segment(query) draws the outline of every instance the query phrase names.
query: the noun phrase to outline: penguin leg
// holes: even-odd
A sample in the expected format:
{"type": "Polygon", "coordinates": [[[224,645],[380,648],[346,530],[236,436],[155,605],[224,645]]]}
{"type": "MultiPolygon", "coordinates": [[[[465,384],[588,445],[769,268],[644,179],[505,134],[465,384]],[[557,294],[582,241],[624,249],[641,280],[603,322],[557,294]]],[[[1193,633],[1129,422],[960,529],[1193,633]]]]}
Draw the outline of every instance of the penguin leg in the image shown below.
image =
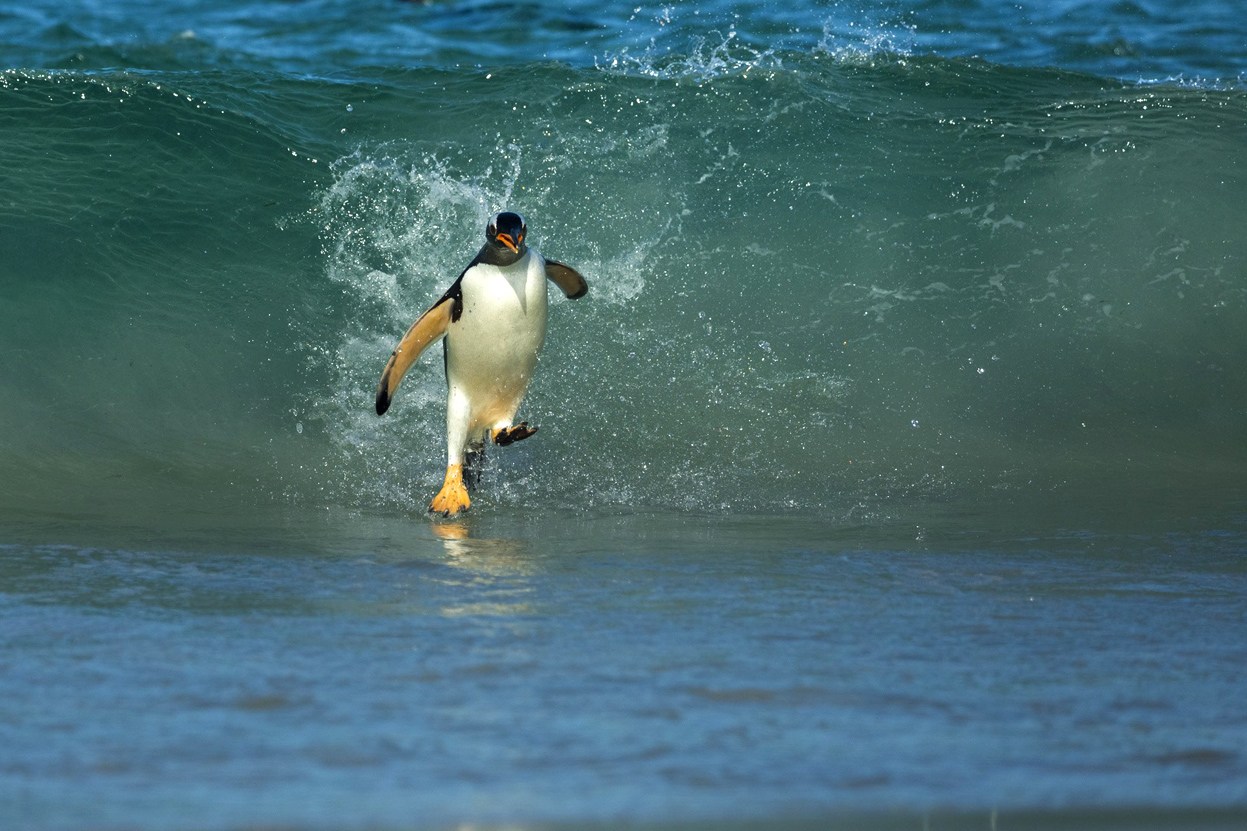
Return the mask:
{"type": "Polygon", "coordinates": [[[493,442],[500,446],[506,446],[534,435],[538,430],[536,426],[530,427],[525,421],[517,425],[496,428],[491,431],[493,442]]]}
{"type": "Polygon", "coordinates": [[[471,445],[464,454],[463,475],[464,481],[469,491],[473,491],[479,486],[481,478],[488,465],[489,460],[486,453],[486,446],[483,442],[471,445]]]}
{"type": "Polygon", "coordinates": [[[452,387],[448,394],[447,409],[447,453],[448,463],[444,482],[440,490],[430,503],[429,511],[449,517],[468,509],[471,503],[464,478],[464,452],[467,442],[470,417],[470,403],[466,395],[452,387]]]}

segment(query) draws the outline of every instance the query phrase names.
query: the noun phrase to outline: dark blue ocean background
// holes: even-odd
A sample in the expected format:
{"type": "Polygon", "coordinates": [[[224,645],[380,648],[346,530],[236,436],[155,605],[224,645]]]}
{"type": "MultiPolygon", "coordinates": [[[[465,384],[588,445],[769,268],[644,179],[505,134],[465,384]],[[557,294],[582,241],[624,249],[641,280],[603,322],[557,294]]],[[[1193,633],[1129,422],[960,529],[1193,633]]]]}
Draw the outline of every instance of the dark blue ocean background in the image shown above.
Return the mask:
{"type": "Polygon", "coordinates": [[[784,4],[706,0],[679,4],[130,0],[0,6],[0,827],[28,829],[873,828],[1245,828],[1247,817],[1247,11],[1241,3],[900,1],[784,4]],[[524,212],[537,248],[584,271],[592,291],[574,304],[552,296],[549,340],[521,416],[542,427],[535,439],[494,454],[466,519],[440,522],[424,512],[444,465],[444,377],[435,354],[415,366],[385,418],[372,411],[373,387],[396,340],[477,251],[486,217],[504,207],[524,212]]]}

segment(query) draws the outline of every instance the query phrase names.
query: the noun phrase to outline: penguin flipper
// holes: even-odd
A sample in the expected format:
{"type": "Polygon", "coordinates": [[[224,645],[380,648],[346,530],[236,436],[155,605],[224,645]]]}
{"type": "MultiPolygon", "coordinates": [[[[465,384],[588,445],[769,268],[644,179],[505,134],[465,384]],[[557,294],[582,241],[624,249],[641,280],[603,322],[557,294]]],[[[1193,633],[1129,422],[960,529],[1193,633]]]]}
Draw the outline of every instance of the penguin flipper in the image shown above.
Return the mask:
{"type": "Polygon", "coordinates": [[[444,336],[451,321],[454,304],[452,297],[448,294],[415,321],[396,347],[385,367],[378,386],[376,397],[376,410],[379,416],[387,411],[402,379],[411,366],[428,347],[444,336]]]}
{"type": "Polygon", "coordinates": [[[588,290],[587,280],[577,271],[564,263],[547,259],[545,263],[547,277],[559,287],[568,299],[577,299],[584,296],[588,290]]]}

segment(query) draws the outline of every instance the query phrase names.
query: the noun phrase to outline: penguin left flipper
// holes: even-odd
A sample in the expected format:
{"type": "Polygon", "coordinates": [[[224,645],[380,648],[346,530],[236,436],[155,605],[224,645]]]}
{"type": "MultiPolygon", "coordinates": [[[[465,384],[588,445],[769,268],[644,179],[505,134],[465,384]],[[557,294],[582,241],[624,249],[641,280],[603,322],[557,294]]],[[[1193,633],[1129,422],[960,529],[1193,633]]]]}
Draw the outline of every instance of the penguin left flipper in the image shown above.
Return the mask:
{"type": "Polygon", "coordinates": [[[546,271],[546,276],[560,288],[568,299],[578,299],[586,294],[588,290],[587,280],[577,271],[564,263],[548,259],[545,261],[546,271]]]}
{"type": "Polygon", "coordinates": [[[383,371],[376,394],[376,410],[379,416],[387,411],[402,379],[411,366],[428,347],[445,335],[452,320],[454,299],[449,293],[415,321],[396,347],[383,371]]]}

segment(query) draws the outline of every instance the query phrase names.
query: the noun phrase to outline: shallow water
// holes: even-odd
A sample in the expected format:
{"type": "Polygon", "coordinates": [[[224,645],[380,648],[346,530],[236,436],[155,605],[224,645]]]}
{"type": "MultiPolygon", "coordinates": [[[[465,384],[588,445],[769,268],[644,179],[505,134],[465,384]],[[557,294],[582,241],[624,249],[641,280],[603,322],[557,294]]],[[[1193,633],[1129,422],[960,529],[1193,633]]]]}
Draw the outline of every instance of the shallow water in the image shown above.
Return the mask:
{"type": "Polygon", "coordinates": [[[0,13],[0,476],[0,826],[28,828],[873,827],[1239,828],[1246,820],[1247,426],[1244,172],[1247,168],[1246,23],[1229,4],[1081,3],[733,3],[512,8],[483,3],[37,3],[0,13]],[[372,412],[373,386],[395,340],[476,251],[485,217],[505,206],[523,211],[540,250],[583,270],[592,291],[574,304],[552,299],[550,337],[523,413],[542,433],[493,457],[468,519],[435,523],[424,514],[443,465],[444,384],[436,358],[417,364],[383,420],[372,412]]]}
{"type": "Polygon", "coordinates": [[[1239,702],[1244,651],[1242,529],[1132,536],[1081,531],[1011,538],[964,529],[931,529],[919,540],[903,529],[863,529],[778,517],[583,516],[573,521],[501,511],[449,526],[397,520],[338,519],[321,544],[243,535],[235,551],[154,551],[44,544],[7,545],[2,551],[8,665],[2,686],[10,820],[33,827],[187,827],[450,827],[461,822],[492,824],[735,820],[766,824],[815,818],[912,818],[955,812],[982,824],[993,811],[1230,807],[1244,800],[1246,720],[1239,702]]]}

